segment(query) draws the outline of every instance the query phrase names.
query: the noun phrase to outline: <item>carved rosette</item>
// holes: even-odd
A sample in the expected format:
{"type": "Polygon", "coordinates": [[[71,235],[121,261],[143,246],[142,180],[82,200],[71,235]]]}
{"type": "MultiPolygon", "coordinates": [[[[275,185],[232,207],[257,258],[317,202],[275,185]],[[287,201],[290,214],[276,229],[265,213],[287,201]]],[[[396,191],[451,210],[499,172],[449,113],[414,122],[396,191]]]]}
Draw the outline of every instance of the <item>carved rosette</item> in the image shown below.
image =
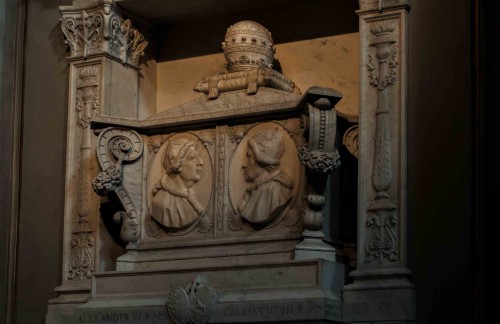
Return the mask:
{"type": "Polygon", "coordinates": [[[359,154],[359,129],[358,125],[354,125],[349,128],[344,134],[343,138],[342,143],[351,154],[357,158],[358,158],[359,154]]]}
{"type": "Polygon", "coordinates": [[[136,161],[142,155],[143,147],[143,143],[139,134],[131,130],[110,127],[102,131],[99,136],[97,142],[97,156],[100,164],[103,171],[98,174],[92,182],[92,187],[98,195],[107,195],[114,191],[120,200],[125,210],[115,213],[113,220],[117,223],[122,223],[120,236],[124,242],[134,242],[138,240],[139,236],[139,223],[136,209],[127,191],[123,186],[123,163],[130,163],[136,161]]]}
{"type": "Polygon", "coordinates": [[[99,6],[78,11],[62,9],[61,27],[64,34],[71,53],[70,58],[86,58],[89,56],[97,54],[108,54],[126,63],[134,65],[138,65],[139,58],[143,55],[148,43],[143,34],[133,27],[131,20],[122,18],[117,12],[113,4],[109,3],[104,3],[99,6]]]}
{"type": "Polygon", "coordinates": [[[397,25],[389,19],[372,23],[370,30],[373,36],[370,46],[375,49],[376,62],[373,56],[369,53],[368,73],[370,85],[378,89],[378,99],[375,119],[376,121],[374,157],[372,179],[372,184],[375,191],[375,197],[368,207],[366,223],[365,262],[393,262],[398,260],[397,209],[388,192],[392,182],[391,143],[389,125],[389,116],[390,110],[388,89],[396,84],[398,68],[396,38],[394,34],[397,25]]]}

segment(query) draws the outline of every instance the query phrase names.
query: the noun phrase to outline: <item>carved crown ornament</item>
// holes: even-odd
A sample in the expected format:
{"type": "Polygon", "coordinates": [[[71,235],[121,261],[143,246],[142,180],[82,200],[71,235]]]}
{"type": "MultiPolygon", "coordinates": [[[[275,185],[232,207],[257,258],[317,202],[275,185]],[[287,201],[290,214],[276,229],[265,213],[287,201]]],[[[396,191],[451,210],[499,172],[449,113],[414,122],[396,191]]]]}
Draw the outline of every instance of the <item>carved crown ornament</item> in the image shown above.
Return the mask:
{"type": "Polygon", "coordinates": [[[276,51],[271,34],[266,28],[257,22],[245,20],[236,23],[228,28],[222,46],[226,60],[226,67],[229,73],[220,73],[209,76],[203,79],[196,84],[194,88],[195,91],[207,94],[210,99],[216,99],[221,91],[223,92],[246,89],[249,95],[257,93],[259,87],[268,87],[295,93],[300,93],[300,89],[290,80],[282,74],[272,69],[274,59],[274,55],[276,51]]]}
{"type": "Polygon", "coordinates": [[[112,1],[102,1],[101,5],[75,11],[73,7],[60,7],[61,15],[61,27],[65,37],[65,43],[69,45],[70,54],[69,59],[73,59],[86,58],[93,55],[100,54],[107,54],[125,63],[137,66],[139,62],[139,58],[143,55],[148,43],[143,34],[133,26],[131,19],[125,19],[119,15],[112,1]]]}

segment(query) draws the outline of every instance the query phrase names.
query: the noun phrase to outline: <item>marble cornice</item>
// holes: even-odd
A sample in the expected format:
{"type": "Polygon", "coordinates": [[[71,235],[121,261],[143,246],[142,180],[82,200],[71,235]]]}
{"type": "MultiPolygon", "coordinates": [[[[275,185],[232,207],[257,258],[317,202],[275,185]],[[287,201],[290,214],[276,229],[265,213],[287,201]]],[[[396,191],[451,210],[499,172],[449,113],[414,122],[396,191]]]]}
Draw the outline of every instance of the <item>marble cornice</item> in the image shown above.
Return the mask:
{"type": "Polygon", "coordinates": [[[358,0],[360,9],[356,12],[359,14],[364,14],[374,12],[384,12],[382,11],[404,8],[408,10],[411,7],[410,0],[358,0]]]}

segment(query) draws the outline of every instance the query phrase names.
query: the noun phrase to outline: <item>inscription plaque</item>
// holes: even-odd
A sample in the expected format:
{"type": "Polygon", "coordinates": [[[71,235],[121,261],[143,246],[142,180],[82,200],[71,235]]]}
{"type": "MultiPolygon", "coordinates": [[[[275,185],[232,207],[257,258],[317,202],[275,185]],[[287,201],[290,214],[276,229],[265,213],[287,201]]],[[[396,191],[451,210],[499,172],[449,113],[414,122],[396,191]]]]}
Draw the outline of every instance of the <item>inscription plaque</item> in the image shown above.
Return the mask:
{"type": "Polygon", "coordinates": [[[255,302],[232,304],[223,304],[217,307],[216,311],[212,318],[214,322],[232,323],[245,322],[287,321],[298,320],[311,320],[324,318],[324,303],[322,299],[317,300],[281,301],[255,302]]]}

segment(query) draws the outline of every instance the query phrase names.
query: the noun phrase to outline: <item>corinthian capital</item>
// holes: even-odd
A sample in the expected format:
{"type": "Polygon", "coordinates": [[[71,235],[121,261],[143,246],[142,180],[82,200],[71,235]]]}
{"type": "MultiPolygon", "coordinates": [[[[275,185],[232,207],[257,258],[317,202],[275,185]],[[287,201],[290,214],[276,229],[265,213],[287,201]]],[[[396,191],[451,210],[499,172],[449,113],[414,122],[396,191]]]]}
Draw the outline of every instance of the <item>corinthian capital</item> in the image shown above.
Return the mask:
{"type": "Polygon", "coordinates": [[[71,53],[68,59],[73,59],[86,58],[90,56],[106,54],[119,59],[121,62],[133,65],[138,65],[139,59],[143,54],[148,43],[143,34],[133,26],[131,20],[123,18],[112,0],[93,0],[91,1],[75,1],[73,6],[62,6],[59,8],[62,16],[61,21],[61,27],[64,34],[71,53]]]}

